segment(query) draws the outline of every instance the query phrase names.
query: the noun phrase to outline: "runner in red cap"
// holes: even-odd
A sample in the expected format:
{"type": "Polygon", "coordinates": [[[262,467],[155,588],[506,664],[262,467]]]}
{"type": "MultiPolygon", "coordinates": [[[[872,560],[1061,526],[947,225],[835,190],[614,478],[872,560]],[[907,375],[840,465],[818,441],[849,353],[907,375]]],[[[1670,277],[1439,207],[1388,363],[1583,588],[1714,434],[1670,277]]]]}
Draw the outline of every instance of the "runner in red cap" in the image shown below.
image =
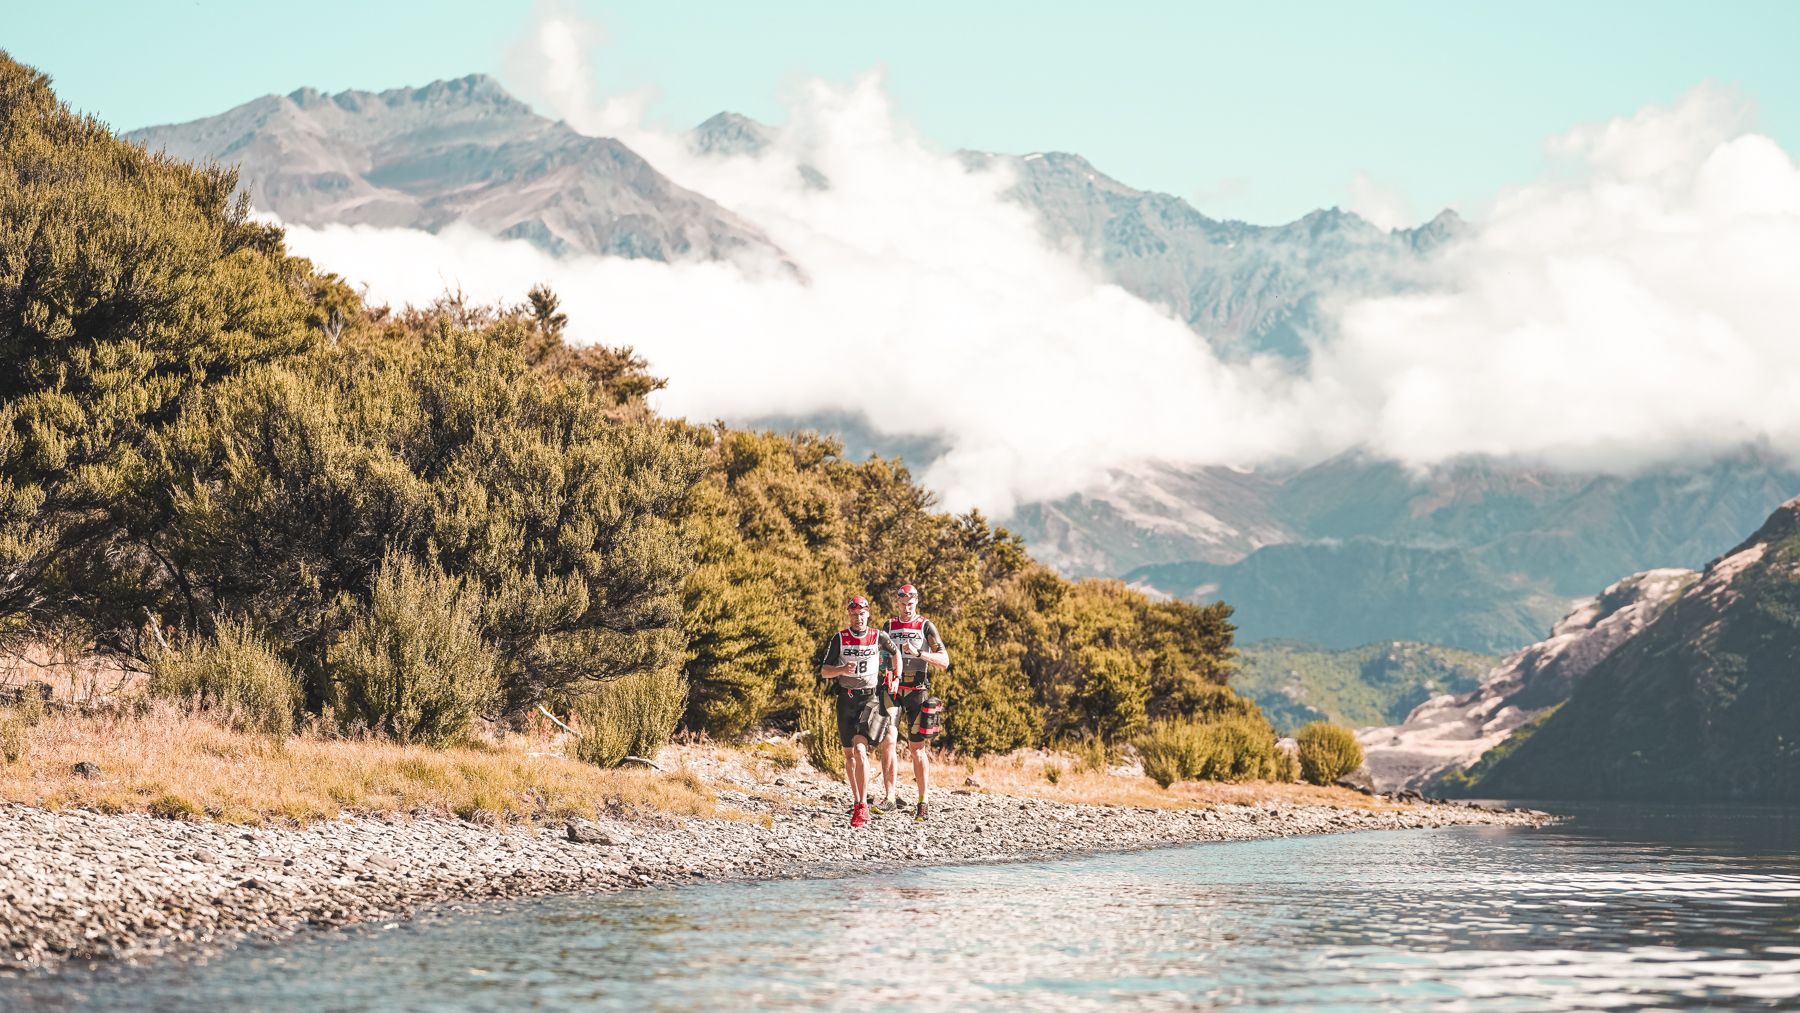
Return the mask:
{"type": "Polygon", "coordinates": [[[860,595],[853,595],[847,602],[849,625],[831,636],[826,643],[819,672],[820,678],[834,679],[838,730],[845,757],[846,775],[853,798],[850,826],[862,827],[870,817],[867,796],[867,749],[871,743],[883,741],[887,735],[887,700],[892,686],[899,680],[901,654],[891,637],[868,626],[869,602],[860,595]]]}
{"type": "MultiPolygon", "coordinates": [[[[904,657],[896,701],[902,716],[890,722],[896,738],[901,724],[906,727],[918,796],[914,821],[922,822],[926,820],[929,785],[929,741],[937,730],[937,708],[941,705],[929,694],[929,674],[932,669],[947,670],[950,664],[948,652],[934,623],[918,614],[918,590],[910,583],[901,586],[895,595],[900,615],[887,621],[883,629],[894,641],[904,657]]],[[[894,738],[883,743],[884,778],[887,790],[888,809],[893,809],[894,755],[894,738]]]]}

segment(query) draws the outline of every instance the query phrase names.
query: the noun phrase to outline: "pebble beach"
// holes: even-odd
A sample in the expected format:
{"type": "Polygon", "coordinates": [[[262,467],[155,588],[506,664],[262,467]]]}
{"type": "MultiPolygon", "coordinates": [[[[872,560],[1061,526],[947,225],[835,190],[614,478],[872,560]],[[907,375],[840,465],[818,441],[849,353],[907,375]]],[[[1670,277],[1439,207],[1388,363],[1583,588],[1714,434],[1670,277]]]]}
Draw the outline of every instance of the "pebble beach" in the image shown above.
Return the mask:
{"type": "Polygon", "coordinates": [[[971,787],[934,791],[930,821],[915,824],[908,808],[852,830],[841,785],[799,773],[742,791],[715,787],[724,818],[685,818],[656,813],[496,827],[436,816],[347,816],[302,827],[254,827],[0,804],[0,974],[36,973],[71,961],[201,956],[245,939],[278,939],[298,932],[403,918],[430,905],[559,893],[595,893],[706,880],[840,875],[901,865],[1033,860],[1077,853],[1352,831],[1475,825],[1542,825],[1551,817],[1531,810],[1489,810],[1458,803],[1428,802],[1376,808],[1265,803],[1174,810],[1055,802],[1002,795],[971,787]]]}

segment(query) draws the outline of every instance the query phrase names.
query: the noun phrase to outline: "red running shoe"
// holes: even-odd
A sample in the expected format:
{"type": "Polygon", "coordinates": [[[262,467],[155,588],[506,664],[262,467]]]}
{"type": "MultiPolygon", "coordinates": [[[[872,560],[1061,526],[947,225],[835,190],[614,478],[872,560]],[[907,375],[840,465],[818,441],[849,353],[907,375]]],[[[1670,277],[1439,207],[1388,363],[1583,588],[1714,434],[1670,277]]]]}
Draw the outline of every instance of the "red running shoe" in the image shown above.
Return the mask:
{"type": "Polygon", "coordinates": [[[859,827],[863,826],[868,822],[869,818],[868,808],[866,804],[858,803],[853,806],[850,822],[851,827],[859,827]]]}

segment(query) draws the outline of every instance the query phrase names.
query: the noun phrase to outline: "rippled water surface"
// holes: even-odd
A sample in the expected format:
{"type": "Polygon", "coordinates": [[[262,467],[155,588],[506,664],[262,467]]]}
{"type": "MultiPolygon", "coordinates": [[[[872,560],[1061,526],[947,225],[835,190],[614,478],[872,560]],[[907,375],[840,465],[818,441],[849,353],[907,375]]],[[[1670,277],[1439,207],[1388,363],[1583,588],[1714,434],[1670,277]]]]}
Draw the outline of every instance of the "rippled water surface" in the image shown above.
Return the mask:
{"type": "Polygon", "coordinates": [[[1571,822],[1543,830],[1487,828],[1394,832],[1199,846],[1029,864],[921,868],[836,880],[721,884],[511,903],[425,917],[393,928],[239,949],[202,965],[114,966],[0,985],[0,1006],[21,1002],[102,1007],[412,1009],[879,1007],[902,1009],[1237,1005],[1507,1009],[1642,1007],[1800,1006],[1800,810],[1698,808],[1574,809],[1571,822]]]}

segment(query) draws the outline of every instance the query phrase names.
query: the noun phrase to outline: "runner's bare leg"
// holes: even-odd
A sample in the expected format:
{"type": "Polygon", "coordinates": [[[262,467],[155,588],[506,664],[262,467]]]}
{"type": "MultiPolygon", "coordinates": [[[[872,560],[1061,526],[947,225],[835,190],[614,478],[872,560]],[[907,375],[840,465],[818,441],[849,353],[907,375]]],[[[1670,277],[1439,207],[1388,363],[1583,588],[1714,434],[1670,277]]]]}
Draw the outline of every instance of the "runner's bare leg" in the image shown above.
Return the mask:
{"type": "Polygon", "coordinates": [[[928,802],[929,756],[929,746],[927,742],[916,742],[909,745],[915,781],[918,793],[918,802],[928,802]]]}
{"type": "Polygon", "coordinates": [[[867,739],[858,735],[853,741],[854,745],[845,749],[845,757],[846,775],[853,798],[853,804],[862,804],[866,797],[867,761],[867,739]]]}
{"type": "Polygon", "coordinates": [[[883,739],[881,745],[881,760],[885,802],[891,802],[894,796],[897,774],[897,733],[897,722],[890,717],[889,725],[890,731],[883,739]]]}

